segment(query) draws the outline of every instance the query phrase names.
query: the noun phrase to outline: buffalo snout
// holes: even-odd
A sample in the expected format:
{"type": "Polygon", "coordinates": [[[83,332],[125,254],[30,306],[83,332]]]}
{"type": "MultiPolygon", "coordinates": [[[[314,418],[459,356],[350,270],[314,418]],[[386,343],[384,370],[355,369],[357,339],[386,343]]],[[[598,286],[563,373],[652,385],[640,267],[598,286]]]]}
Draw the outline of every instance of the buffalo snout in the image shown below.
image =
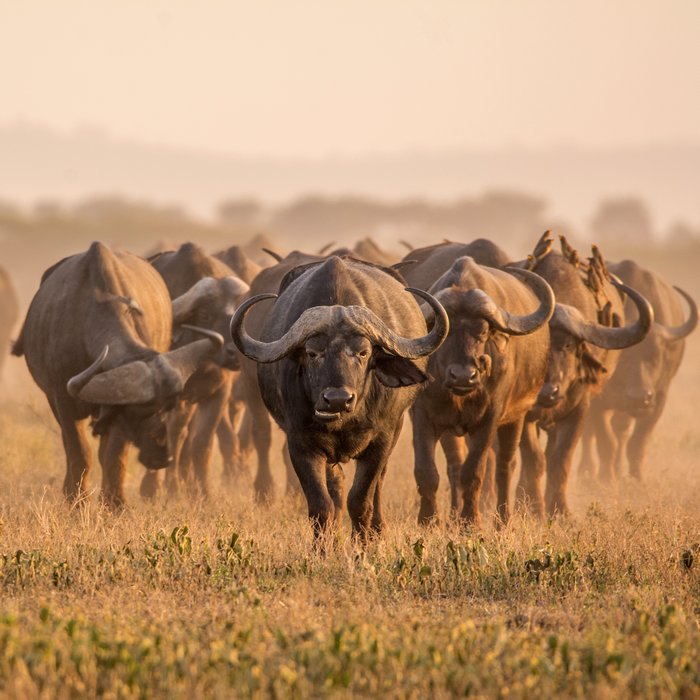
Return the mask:
{"type": "Polygon", "coordinates": [[[642,413],[651,409],[655,403],[655,394],[653,390],[649,389],[638,389],[640,390],[626,392],[625,401],[631,413],[638,412],[642,413]]]}
{"type": "Polygon", "coordinates": [[[316,408],[315,413],[316,417],[322,420],[337,419],[342,413],[350,413],[354,410],[357,399],[357,393],[346,387],[330,387],[323,390],[319,399],[316,404],[316,408]]]}
{"type": "Polygon", "coordinates": [[[544,384],[538,396],[538,404],[544,407],[548,408],[553,406],[560,401],[562,397],[559,384],[551,383],[549,382],[544,384]]]}

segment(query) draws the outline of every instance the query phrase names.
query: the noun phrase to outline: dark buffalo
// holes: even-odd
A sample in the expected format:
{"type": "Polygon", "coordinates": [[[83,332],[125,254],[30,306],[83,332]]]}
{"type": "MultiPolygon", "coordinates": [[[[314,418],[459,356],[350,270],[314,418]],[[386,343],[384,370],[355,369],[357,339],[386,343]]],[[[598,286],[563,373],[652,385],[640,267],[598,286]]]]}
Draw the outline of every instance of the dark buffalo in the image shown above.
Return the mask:
{"type": "MultiPolygon", "coordinates": [[[[609,264],[608,269],[626,284],[642,293],[654,309],[655,322],[646,338],[640,343],[622,352],[621,360],[602,394],[593,401],[589,420],[584,435],[584,454],[581,465],[584,472],[592,473],[594,460],[591,442],[597,442],[599,462],[599,475],[604,480],[610,480],[615,474],[619,476],[626,447],[630,473],[635,478],[641,479],[648,449],[654,429],[665,407],[671,382],[680,367],[685,347],[685,338],[698,327],[698,306],[687,293],[677,287],[673,288],[658,275],[629,260],[615,264],[609,264]],[[689,316],[685,320],[681,296],[690,308],[689,316]]],[[[628,300],[625,306],[626,317],[633,318],[637,315],[635,306],[628,300]]]]}
{"type": "Polygon", "coordinates": [[[19,304],[16,292],[8,273],[4,268],[0,267],[0,374],[1,376],[9,348],[12,331],[19,317],[19,304]]]}
{"type": "Polygon", "coordinates": [[[499,447],[496,468],[498,514],[503,523],[509,519],[508,495],[515,457],[525,417],[536,401],[545,374],[549,344],[548,321],[555,307],[554,295],[548,284],[536,274],[515,268],[504,271],[479,265],[470,257],[461,257],[430,287],[430,291],[446,309],[450,322],[450,332],[443,346],[429,358],[428,369],[432,381],[416,401],[412,410],[416,478],[420,495],[419,523],[428,523],[437,517],[437,493],[439,477],[435,461],[435,445],[444,433],[450,437],[442,443],[447,453],[453,512],[458,513],[461,505],[461,519],[467,523],[480,523],[479,499],[489,453],[497,435],[499,447]],[[465,434],[470,436],[469,453],[466,458],[459,452],[458,439],[465,434]]]}
{"type": "Polygon", "coordinates": [[[556,296],[557,304],[550,325],[551,344],[546,378],[538,397],[538,405],[524,429],[521,443],[522,465],[519,494],[528,501],[536,514],[543,515],[544,503],[541,493],[541,478],[546,470],[546,506],[549,513],[568,514],[566,492],[573,454],[579,441],[592,398],[602,392],[617,365],[621,349],[637,344],[647,335],[653,320],[653,311],[648,302],[636,291],[610,278],[603,260],[596,248],[588,262],[583,262],[562,236],[562,254],[551,251],[551,240],[547,231],[525,265],[548,281],[556,296]],[[619,290],[628,295],[638,310],[638,317],[626,326],[622,297],[619,290]],[[546,453],[542,453],[537,434],[538,427],[548,432],[546,453]]]}
{"type": "Polygon", "coordinates": [[[344,477],[340,464],[356,458],[357,464],[354,483],[347,499],[354,532],[363,539],[372,531],[382,531],[381,488],[389,456],[398,438],[404,413],[414,399],[418,388],[427,378],[424,372],[428,356],[436,350],[448,333],[448,319],[442,306],[424,291],[412,290],[428,302],[436,317],[429,333],[420,307],[407,292],[400,277],[393,270],[350,259],[333,256],[324,261],[294,269],[282,283],[278,297],[265,322],[260,341],[252,339],[242,328],[248,310],[270,296],[254,297],[243,303],[232,320],[231,333],[240,351],[258,363],[258,379],[263,401],[287,436],[290,457],[307,499],[309,513],[318,534],[341,516],[344,499],[344,477]]]}
{"type": "MultiPolygon", "coordinates": [[[[171,426],[176,446],[174,467],[169,473],[171,488],[176,489],[179,480],[189,481],[193,473],[197,490],[205,496],[208,491],[208,472],[215,433],[227,444],[228,449],[223,449],[225,474],[235,469],[231,462],[235,453],[235,435],[226,421],[233,379],[232,370],[239,368],[236,350],[230,342],[219,353],[201,366],[189,379],[182,394],[177,411],[173,413],[171,426]]],[[[234,275],[232,270],[220,260],[208,255],[199,247],[191,243],[185,243],[177,251],[164,253],[155,257],[151,262],[163,278],[173,301],[173,347],[178,348],[192,341],[192,332],[189,327],[194,326],[228,334],[228,323],[240,299],[248,290],[248,285],[234,275]]],[[[158,475],[146,475],[142,487],[143,496],[152,496],[157,485],[158,475]]]]}
{"type": "Polygon", "coordinates": [[[139,459],[147,468],[160,469],[172,461],[172,447],[167,438],[166,419],[189,378],[203,362],[220,351],[224,339],[213,333],[210,339],[196,340],[168,353],[172,335],[171,301],[162,279],[147,262],[129,253],[112,251],[101,243],[93,243],[87,252],[64,259],[45,272],[13,351],[16,356],[24,355],[31,374],[45,394],[61,429],[67,464],[64,492],[72,500],[83,497],[85,480],[91,465],[91,452],[86,436],[87,419],[91,417],[93,433],[100,436],[99,458],[103,469],[102,493],[106,504],[117,507],[124,503],[123,485],[129,441],[139,447],[139,459]]]}

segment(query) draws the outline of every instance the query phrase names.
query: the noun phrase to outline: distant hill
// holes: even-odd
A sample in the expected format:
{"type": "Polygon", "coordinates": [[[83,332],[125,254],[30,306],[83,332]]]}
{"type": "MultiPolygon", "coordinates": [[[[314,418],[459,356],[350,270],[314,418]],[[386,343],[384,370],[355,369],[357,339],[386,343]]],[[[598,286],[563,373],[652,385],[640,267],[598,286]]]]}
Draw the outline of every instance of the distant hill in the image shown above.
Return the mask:
{"type": "Polygon", "coordinates": [[[179,203],[199,214],[211,215],[220,200],[248,195],[275,203],[313,192],[325,194],[351,193],[394,199],[414,197],[446,198],[479,194],[492,189],[516,190],[547,198],[551,217],[571,222],[576,227],[584,226],[600,198],[634,194],[647,200],[660,230],[679,218],[697,226],[700,221],[700,145],[676,144],[589,150],[568,146],[536,150],[516,148],[453,153],[413,153],[318,159],[247,158],[233,155],[190,151],[123,140],[89,128],[63,134],[34,124],[0,125],[0,198],[27,203],[49,198],[74,200],[96,193],[117,193],[130,197],[179,203]]]}

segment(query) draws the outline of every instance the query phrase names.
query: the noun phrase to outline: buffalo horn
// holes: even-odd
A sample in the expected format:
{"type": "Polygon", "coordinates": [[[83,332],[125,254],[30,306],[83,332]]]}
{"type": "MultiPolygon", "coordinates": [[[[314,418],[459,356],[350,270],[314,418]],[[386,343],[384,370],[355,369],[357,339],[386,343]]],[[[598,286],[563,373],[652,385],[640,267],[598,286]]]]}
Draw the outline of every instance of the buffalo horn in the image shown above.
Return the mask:
{"type": "Polygon", "coordinates": [[[271,342],[263,342],[251,338],[243,328],[243,322],[246,314],[253,305],[263,300],[276,298],[275,294],[261,294],[246,300],[235,313],[231,322],[231,336],[238,349],[249,358],[261,363],[275,362],[302,345],[311,336],[324,332],[332,324],[343,321],[355,327],[357,331],[392,354],[411,359],[431,354],[441,345],[449,330],[449,320],[443,307],[433,296],[421,290],[405,288],[410,292],[424,299],[433,308],[436,321],[427,335],[414,339],[405,338],[394,332],[371,310],[361,306],[318,306],[305,310],[282,338],[271,342]]]}
{"type": "MultiPolygon", "coordinates": [[[[181,391],[185,383],[205,359],[221,348],[224,342],[221,334],[191,326],[192,330],[208,335],[206,339],[195,341],[175,350],[146,360],[133,361],[102,373],[92,372],[93,376],[79,389],[79,398],[89,403],[114,405],[143,404],[156,400],[161,394],[161,388],[168,396],[181,391]]],[[[71,392],[70,384],[82,375],[78,375],[68,383],[71,392]]]]}
{"type": "Polygon", "coordinates": [[[683,339],[693,332],[697,326],[698,322],[698,311],[697,304],[691,296],[679,287],[675,286],[673,287],[686,301],[690,309],[690,316],[682,325],[673,327],[667,326],[656,322],[656,326],[661,335],[667,340],[672,341],[678,341],[683,339]]]}
{"type": "Polygon", "coordinates": [[[80,392],[92,378],[100,372],[109,351],[109,345],[105,345],[98,358],[87,368],[70,379],[67,383],[67,391],[70,396],[77,399],[80,392]]]}
{"type": "Polygon", "coordinates": [[[561,328],[580,340],[585,341],[602,348],[611,350],[628,348],[644,339],[652,325],[654,316],[652,307],[646,299],[635,290],[623,284],[615,279],[611,279],[612,283],[632,300],[638,311],[638,317],[635,322],[627,326],[615,328],[589,322],[585,320],[578,309],[564,304],[557,304],[553,317],[553,325],[561,328]]]}

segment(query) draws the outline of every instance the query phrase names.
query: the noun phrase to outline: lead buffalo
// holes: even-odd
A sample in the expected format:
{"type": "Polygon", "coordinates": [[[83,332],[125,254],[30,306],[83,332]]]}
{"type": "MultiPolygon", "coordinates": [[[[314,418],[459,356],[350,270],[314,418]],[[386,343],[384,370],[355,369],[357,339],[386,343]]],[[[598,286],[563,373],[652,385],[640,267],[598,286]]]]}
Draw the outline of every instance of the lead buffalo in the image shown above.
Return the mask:
{"type": "Polygon", "coordinates": [[[215,334],[168,353],[172,332],[171,302],[161,277],[147,262],[129,253],[112,251],[100,243],[93,243],[86,252],[62,260],[44,273],[40,287],[31,303],[21,334],[13,349],[15,355],[24,355],[31,374],[46,395],[53,413],[60,425],[67,462],[64,492],[69,499],[78,500],[84,495],[85,479],[91,467],[91,450],[86,438],[87,419],[92,418],[92,431],[100,437],[99,458],[103,471],[102,494],[107,504],[116,508],[124,503],[123,485],[129,441],[135,443],[139,450],[139,459],[146,467],[157,469],[167,466],[172,457],[166,429],[166,417],[190,376],[203,361],[220,350],[224,340],[215,334]]]}
{"type": "Polygon", "coordinates": [[[554,309],[554,296],[548,284],[536,274],[518,269],[503,271],[479,265],[470,257],[461,257],[430,287],[430,291],[446,309],[450,322],[450,332],[444,344],[428,361],[428,371],[433,380],[417,400],[412,410],[415,474],[420,496],[419,522],[427,523],[437,517],[437,493],[439,477],[435,461],[435,445],[444,434],[443,446],[446,450],[452,495],[452,508],[456,515],[462,500],[461,518],[468,523],[480,523],[479,499],[489,453],[497,435],[499,443],[496,471],[498,515],[503,523],[509,519],[508,495],[515,457],[525,417],[535,402],[545,374],[549,341],[547,323],[554,309]],[[459,438],[466,434],[470,437],[468,457],[455,458],[459,453],[459,438]],[[531,288],[518,279],[514,275],[521,277],[531,288]]]}
{"type": "Polygon", "coordinates": [[[592,398],[602,392],[617,364],[620,350],[639,343],[647,334],[653,320],[652,307],[638,292],[610,277],[599,251],[594,248],[592,257],[586,262],[561,238],[562,254],[551,251],[551,240],[547,231],[525,265],[547,280],[556,294],[557,306],[550,322],[551,343],[546,378],[538,398],[538,407],[532,412],[524,429],[521,443],[522,467],[519,492],[539,516],[544,513],[544,503],[541,493],[541,479],[546,469],[546,506],[550,514],[567,514],[568,508],[566,492],[573,454],[579,441],[592,398]],[[638,311],[638,318],[626,326],[621,292],[629,297],[638,311]],[[538,438],[538,427],[548,432],[546,454],[542,452],[538,438]]]}
{"type": "MultiPolygon", "coordinates": [[[[630,260],[608,265],[610,271],[626,284],[642,293],[653,306],[655,321],[648,335],[641,343],[623,351],[622,358],[604,391],[592,404],[591,413],[584,437],[584,452],[581,465],[587,473],[593,470],[592,440],[597,441],[600,477],[607,481],[620,472],[626,446],[630,475],[641,480],[647,452],[654,429],[665,407],[670,385],[680,366],[683,357],[686,337],[695,330],[698,322],[698,311],[696,303],[687,293],[677,287],[673,288],[660,276],[630,260]],[[684,298],[690,309],[690,315],[685,320],[680,297],[684,298]]],[[[625,307],[625,315],[633,318],[637,311],[629,300],[625,307]]]]}
{"type": "Polygon", "coordinates": [[[365,539],[371,531],[381,532],[384,523],[381,504],[381,490],[388,459],[399,435],[405,411],[414,400],[418,386],[425,382],[426,358],[438,348],[448,333],[448,318],[443,308],[429,293],[405,289],[400,277],[392,270],[354,260],[334,256],[324,261],[296,268],[281,283],[279,296],[268,314],[260,340],[254,340],[242,329],[245,316],[252,306],[275,295],[258,295],[243,303],[232,320],[231,334],[242,353],[258,363],[258,379],[264,403],[287,436],[291,459],[307,499],[309,516],[318,535],[341,515],[344,499],[344,476],[339,464],[356,458],[357,466],[348,504],[354,533],[365,539]],[[436,319],[429,333],[420,307],[406,291],[422,296],[432,308],[436,319]]]}

